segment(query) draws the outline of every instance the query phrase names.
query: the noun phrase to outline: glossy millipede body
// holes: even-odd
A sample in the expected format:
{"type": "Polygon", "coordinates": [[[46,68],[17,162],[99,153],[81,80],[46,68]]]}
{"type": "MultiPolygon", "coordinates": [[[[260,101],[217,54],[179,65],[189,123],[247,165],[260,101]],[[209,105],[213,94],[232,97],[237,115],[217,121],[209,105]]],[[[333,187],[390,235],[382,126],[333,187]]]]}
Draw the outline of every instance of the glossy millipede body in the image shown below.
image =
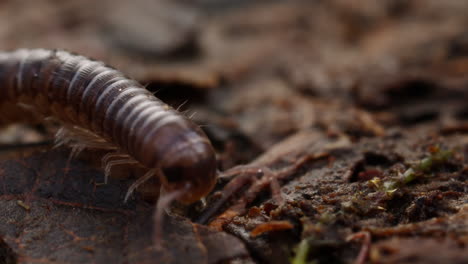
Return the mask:
{"type": "MultiPolygon", "coordinates": [[[[124,163],[138,163],[148,169],[148,173],[137,181],[133,188],[151,176],[156,175],[160,178],[164,192],[169,193],[181,193],[175,198],[182,202],[187,203],[194,202],[209,193],[216,182],[216,163],[214,151],[208,139],[198,126],[155,97],[140,84],[133,80],[127,78],[120,72],[107,66],[103,63],[64,51],[37,49],[32,50],[22,49],[12,52],[0,52],[0,109],[7,109],[15,105],[19,105],[28,111],[32,110],[44,117],[51,117],[61,122],[64,126],[57,134],[57,140],[63,144],[70,144],[77,149],[88,147],[105,148],[112,150],[104,159],[107,174],[111,166],[124,163]]],[[[10,117],[5,111],[0,111],[0,122],[8,122],[10,117]]]]}

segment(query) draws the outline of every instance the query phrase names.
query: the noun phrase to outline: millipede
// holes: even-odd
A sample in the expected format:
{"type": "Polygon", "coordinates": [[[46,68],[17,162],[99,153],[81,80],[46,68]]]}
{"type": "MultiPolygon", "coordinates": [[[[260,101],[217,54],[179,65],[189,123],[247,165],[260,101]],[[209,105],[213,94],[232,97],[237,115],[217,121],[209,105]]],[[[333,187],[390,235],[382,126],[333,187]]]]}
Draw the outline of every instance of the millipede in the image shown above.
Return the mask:
{"type": "Polygon", "coordinates": [[[70,145],[74,154],[85,148],[98,148],[110,150],[102,159],[106,182],[111,167],[119,164],[136,163],[147,169],[146,173],[131,185],[124,200],[126,200],[135,188],[151,177],[158,176],[161,183],[162,192],[166,196],[158,206],[175,199],[186,204],[193,203],[208,194],[214,187],[216,180],[216,160],[214,150],[209,140],[202,130],[189,119],[158,99],[142,85],[101,62],[62,50],[32,49],[21,49],[10,52],[0,52],[0,111],[0,123],[6,124],[17,116],[10,114],[12,107],[46,118],[57,120],[62,126],[56,135],[57,145],[70,145]]]}

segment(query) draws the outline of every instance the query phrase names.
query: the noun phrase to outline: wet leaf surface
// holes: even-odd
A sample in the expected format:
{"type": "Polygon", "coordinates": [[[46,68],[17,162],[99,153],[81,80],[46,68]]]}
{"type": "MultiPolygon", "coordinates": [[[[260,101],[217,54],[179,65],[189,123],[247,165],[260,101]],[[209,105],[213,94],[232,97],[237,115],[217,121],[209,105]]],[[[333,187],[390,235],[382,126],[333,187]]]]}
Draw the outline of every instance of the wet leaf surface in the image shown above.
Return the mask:
{"type": "Polygon", "coordinates": [[[163,249],[155,250],[151,238],[153,226],[152,215],[153,205],[139,199],[124,203],[123,198],[129,185],[129,180],[113,180],[108,184],[102,184],[103,176],[101,172],[78,160],[68,160],[69,150],[57,150],[35,154],[24,159],[8,160],[0,162],[1,173],[0,204],[2,211],[0,218],[0,231],[4,241],[2,251],[12,248],[4,256],[17,259],[19,263],[39,263],[43,262],[74,263],[187,263],[188,260],[195,263],[214,263],[239,258],[248,258],[248,254],[244,246],[238,239],[225,233],[212,231],[205,227],[194,224],[187,220],[176,216],[168,217],[163,227],[164,233],[163,249]],[[230,251],[223,250],[229,244],[230,251]]]}

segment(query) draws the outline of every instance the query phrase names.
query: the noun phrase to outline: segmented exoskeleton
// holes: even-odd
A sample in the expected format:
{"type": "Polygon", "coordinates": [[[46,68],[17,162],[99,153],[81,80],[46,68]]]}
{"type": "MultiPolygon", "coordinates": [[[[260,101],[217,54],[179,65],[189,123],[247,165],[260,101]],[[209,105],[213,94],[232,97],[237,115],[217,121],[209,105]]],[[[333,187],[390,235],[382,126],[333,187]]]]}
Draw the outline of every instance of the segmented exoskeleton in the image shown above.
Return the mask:
{"type": "Polygon", "coordinates": [[[216,182],[216,163],[214,151],[208,139],[198,126],[158,99],[137,82],[127,78],[121,73],[101,62],[60,50],[29,49],[22,49],[12,52],[0,52],[0,122],[9,122],[16,117],[12,108],[18,105],[43,117],[51,117],[63,124],[63,128],[57,132],[57,143],[71,145],[76,152],[87,147],[108,149],[112,151],[104,157],[103,162],[106,168],[106,178],[112,165],[127,163],[138,163],[149,171],[131,187],[127,195],[140,184],[153,175],[159,175],[163,190],[172,198],[185,203],[194,202],[210,192],[216,182]]]}

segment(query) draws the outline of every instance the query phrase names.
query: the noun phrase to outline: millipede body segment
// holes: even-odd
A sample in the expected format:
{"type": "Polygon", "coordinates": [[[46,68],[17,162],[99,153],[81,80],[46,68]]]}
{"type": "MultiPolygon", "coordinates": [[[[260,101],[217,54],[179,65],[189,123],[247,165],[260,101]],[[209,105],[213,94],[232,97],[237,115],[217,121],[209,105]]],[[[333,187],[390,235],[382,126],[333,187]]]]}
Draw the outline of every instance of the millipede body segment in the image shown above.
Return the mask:
{"type": "MultiPolygon", "coordinates": [[[[216,182],[216,163],[214,151],[208,139],[198,126],[161,101],[137,82],[127,78],[120,72],[107,66],[103,63],[64,51],[37,49],[32,50],[23,49],[12,52],[0,52],[0,110],[19,105],[28,111],[32,110],[43,117],[51,117],[61,122],[66,127],[78,130],[92,138],[97,138],[95,146],[111,146],[117,156],[127,156],[160,177],[165,192],[185,190],[178,200],[188,203],[196,201],[210,192],[216,182]]],[[[3,110],[0,114],[0,122],[11,122],[15,112],[3,110]]],[[[75,133],[62,133],[63,141],[69,140],[64,135],[71,135],[75,133]]],[[[92,143],[84,145],[93,147],[92,143]]]]}

